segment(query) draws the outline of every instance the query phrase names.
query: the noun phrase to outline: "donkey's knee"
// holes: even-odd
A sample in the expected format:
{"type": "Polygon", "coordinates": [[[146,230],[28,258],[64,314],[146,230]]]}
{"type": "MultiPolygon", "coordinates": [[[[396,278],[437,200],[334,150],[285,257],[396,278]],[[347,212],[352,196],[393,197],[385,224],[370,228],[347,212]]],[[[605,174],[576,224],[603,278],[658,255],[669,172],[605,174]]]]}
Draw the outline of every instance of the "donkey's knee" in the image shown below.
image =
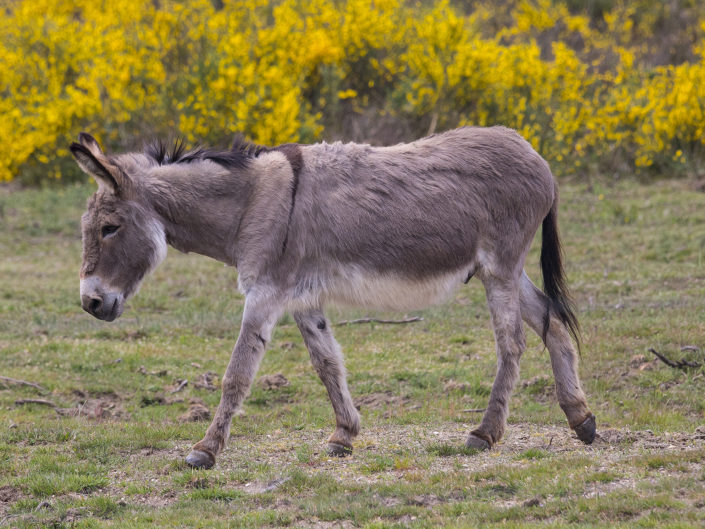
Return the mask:
{"type": "Polygon", "coordinates": [[[221,380],[221,404],[228,409],[236,407],[246,398],[250,390],[253,376],[249,372],[242,372],[226,373],[221,380]]]}

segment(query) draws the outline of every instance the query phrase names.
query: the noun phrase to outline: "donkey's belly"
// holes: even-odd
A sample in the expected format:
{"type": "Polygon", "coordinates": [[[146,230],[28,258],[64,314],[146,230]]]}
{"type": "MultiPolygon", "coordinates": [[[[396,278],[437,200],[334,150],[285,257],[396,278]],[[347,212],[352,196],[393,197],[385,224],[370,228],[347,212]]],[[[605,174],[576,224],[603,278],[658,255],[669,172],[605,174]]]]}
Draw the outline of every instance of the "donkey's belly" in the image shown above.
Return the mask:
{"type": "Polygon", "coordinates": [[[421,279],[410,279],[393,273],[379,274],[354,268],[347,268],[338,276],[327,283],[321,300],[325,304],[329,304],[386,310],[400,311],[421,309],[430,305],[442,303],[448,300],[455,290],[467,279],[469,266],[462,269],[421,279]]]}

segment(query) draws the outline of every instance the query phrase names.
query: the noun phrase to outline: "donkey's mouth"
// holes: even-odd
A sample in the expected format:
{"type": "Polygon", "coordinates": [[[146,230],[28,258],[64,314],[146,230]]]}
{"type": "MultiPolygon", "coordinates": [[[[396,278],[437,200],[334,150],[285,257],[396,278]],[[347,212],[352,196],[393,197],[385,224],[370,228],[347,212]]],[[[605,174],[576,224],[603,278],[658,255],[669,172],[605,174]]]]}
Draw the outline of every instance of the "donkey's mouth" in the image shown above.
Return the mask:
{"type": "Polygon", "coordinates": [[[118,318],[123,313],[124,300],[119,296],[107,300],[96,297],[90,298],[89,296],[83,303],[83,308],[93,316],[101,321],[111,322],[118,318]]]}
{"type": "Polygon", "coordinates": [[[123,306],[119,298],[116,298],[112,306],[108,312],[104,314],[103,320],[107,322],[111,322],[118,318],[122,313],[123,306]]]}
{"type": "Polygon", "coordinates": [[[81,279],[80,289],[81,297],[81,305],[84,310],[96,318],[103,321],[112,322],[122,314],[126,295],[115,289],[104,289],[99,279],[94,276],[81,279]]]}

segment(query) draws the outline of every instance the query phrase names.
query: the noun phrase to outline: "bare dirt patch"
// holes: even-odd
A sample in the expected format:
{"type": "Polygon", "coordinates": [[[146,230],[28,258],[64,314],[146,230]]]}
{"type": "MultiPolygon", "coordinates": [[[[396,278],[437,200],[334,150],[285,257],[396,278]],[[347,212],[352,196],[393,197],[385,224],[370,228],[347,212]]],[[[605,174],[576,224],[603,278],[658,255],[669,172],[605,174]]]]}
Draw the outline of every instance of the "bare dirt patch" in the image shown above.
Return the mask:
{"type": "Polygon", "coordinates": [[[426,507],[431,507],[439,504],[444,501],[434,494],[424,494],[420,495],[414,496],[407,501],[408,504],[426,507]]]}
{"type": "MultiPolygon", "coordinates": [[[[584,445],[567,426],[544,426],[533,424],[514,424],[508,426],[504,439],[491,450],[470,456],[460,455],[433,458],[429,467],[424,473],[439,473],[455,471],[462,468],[472,472],[500,466],[515,466],[525,464],[518,458],[528,450],[537,449],[559,455],[583,455],[599,457],[605,463],[651,452],[661,454],[680,452],[705,447],[705,428],[692,434],[681,432],[655,434],[650,431],[635,431],[609,428],[597,431],[599,436],[592,445],[584,445]]],[[[408,450],[413,454],[426,454],[429,446],[440,443],[462,446],[471,424],[447,423],[430,428],[413,425],[379,425],[364,427],[354,444],[353,456],[344,459],[330,458],[308,466],[311,473],[332,472],[338,480],[359,483],[391,482],[406,474],[417,470],[413,464],[409,470],[388,469],[373,474],[361,472],[360,463],[366,454],[377,454],[381,456],[392,456],[401,449],[408,450]]],[[[276,432],[265,439],[242,441],[222,454],[218,464],[226,468],[238,468],[238,459],[255,457],[268,462],[273,466],[296,465],[296,449],[306,442],[323,447],[329,432],[319,431],[306,433],[276,432]],[[271,452],[276,447],[276,453],[271,452]]]]}
{"type": "Polygon", "coordinates": [[[211,391],[215,391],[218,387],[217,383],[218,379],[218,374],[209,370],[208,372],[201,374],[194,383],[194,387],[211,391]]]}
{"type": "Polygon", "coordinates": [[[126,416],[126,412],[122,407],[118,398],[112,398],[108,396],[100,398],[90,398],[79,401],[73,408],[54,408],[58,415],[72,417],[84,417],[90,419],[99,419],[122,418],[126,416]]]}
{"type": "Polygon", "coordinates": [[[315,517],[314,517],[309,520],[298,520],[295,526],[305,529],[351,529],[355,526],[352,521],[346,520],[329,521],[325,520],[321,520],[315,517]]]}
{"type": "Polygon", "coordinates": [[[444,391],[448,392],[453,391],[458,391],[462,393],[465,393],[472,390],[472,384],[465,382],[459,382],[452,379],[447,381],[444,385],[444,391]]]}
{"type": "Polygon", "coordinates": [[[195,422],[208,420],[211,416],[210,410],[201,399],[191,399],[189,409],[179,417],[179,422],[195,422]]]}
{"type": "MultiPolygon", "coordinates": [[[[324,448],[329,431],[277,429],[259,435],[235,436],[221,455],[215,468],[206,474],[196,474],[182,487],[192,490],[218,484],[226,489],[237,489],[252,495],[276,492],[287,485],[294,470],[314,477],[318,476],[352,485],[390,485],[400,481],[413,482],[416,476],[526,467],[532,463],[522,455],[533,449],[559,456],[582,455],[599,462],[590,472],[603,473],[608,477],[587,484],[581,495],[588,499],[620,490],[632,490],[639,486],[638,478],[618,473],[610,476],[614,468],[636,457],[685,453],[689,450],[705,447],[705,426],[692,433],[678,432],[658,434],[648,431],[608,428],[599,431],[599,436],[592,446],[583,445],[567,427],[521,423],[509,425],[504,439],[490,451],[471,455],[458,454],[444,457],[429,456],[429,447],[441,443],[462,446],[472,425],[447,422],[431,426],[390,424],[379,421],[363,428],[351,456],[343,459],[326,456],[324,448]],[[248,481],[233,478],[233,472],[247,467],[254,461],[268,470],[248,481]],[[394,461],[401,452],[405,463],[399,466],[392,463],[370,472],[369,461],[386,460],[394,461]],[[312,448],[311,459],[303,463],[300,450],[304,445],[312,448]]],[[[184,468],[174,464],[175,460],[181,461],[190,448],[186,442],[178,442],[166,450],[145,448],[130,455],[126,470],[111,471],[111,485],[94,494],[105,495],[130,505],[160,508],[173,504],[185,493],[174,483],[184,468]],[[146,484],[152,492],[125,495],[124,484],[146,484]],[[138,475],[131,472],[132,468],[142,468],[138,475]]],[[[454,490],[421,493],[408,496],[380,494],[379,503],[388,507],[400,505],[430,508],[463,500],[466,493],[454,490]]],[[[529,498],[518,496],[497,501],[506,508],[520,505],[535,506],[551,501],[550,496],[529,498]]],[[[345,527],[308,518],[303,527],[345,527]]],[[[19,490],[2,486],[0,497],[19,498],[19,490]]],[[[669,468],[658,472],[679,472],[669,468]]],[[[291,505],[280,505],[285,511],[291,505]]]]}
{"type": "Polygon", "coordinates": [[[406,404],[409,400],[407,397],[396,395],[389,391],[385,392],[379,392],[361,396],[356,398],[353,403],[358,410],[367,409],[375,409],[384,408],[390,406],[406,404]]]}
{"type": "Polygon", "coordinates": [[[20,489],[14,487],[9,485],[0,486],[0,515],[6,514],[10,507],[18,500],[23,496],[20,489]]]}
{"type": "Polygon", "coordinates": [[[283,387],[289,386],[290,382],[282,373],[278,373],[271,375],[265,375],[259,378],[257,384],[265,390],[274,390],[283,387]]]}
{"type": "Polygon", "coordinates": [[[598,448],[605,446],[610,447],[629,446],[634,449],[664,450],[671,451],[685,450],[687,449],[705,445],[705,427],[700,427],[692,434],[681,432],[671,432],[658,435],[649,430],[637,431],[624,430],[608,428],[598,432],[598,436],[593,445],[598,448]]]}

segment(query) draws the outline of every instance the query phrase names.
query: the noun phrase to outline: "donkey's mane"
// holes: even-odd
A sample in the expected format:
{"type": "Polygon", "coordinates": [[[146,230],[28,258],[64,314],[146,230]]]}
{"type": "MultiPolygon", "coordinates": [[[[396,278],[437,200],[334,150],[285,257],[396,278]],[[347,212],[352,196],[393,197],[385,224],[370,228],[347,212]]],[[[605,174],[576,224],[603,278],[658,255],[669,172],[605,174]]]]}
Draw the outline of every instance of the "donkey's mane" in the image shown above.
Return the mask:
{"type": "Polygon", "coordinates": [[[184,141],[180,139],[174,140],[171,145],[160,139],[155,139],[145,147],[144,154],[153,160],[159,165],[181,164],[209,160],[228,168],[239,169],[244,169],[252,159],[264,152],[269,152],[271,148],[246,141],[242,135],[238,134],[234,140],[230,150],[223,150],[214,148],[197,146],[187,151],[184,141]]]}

